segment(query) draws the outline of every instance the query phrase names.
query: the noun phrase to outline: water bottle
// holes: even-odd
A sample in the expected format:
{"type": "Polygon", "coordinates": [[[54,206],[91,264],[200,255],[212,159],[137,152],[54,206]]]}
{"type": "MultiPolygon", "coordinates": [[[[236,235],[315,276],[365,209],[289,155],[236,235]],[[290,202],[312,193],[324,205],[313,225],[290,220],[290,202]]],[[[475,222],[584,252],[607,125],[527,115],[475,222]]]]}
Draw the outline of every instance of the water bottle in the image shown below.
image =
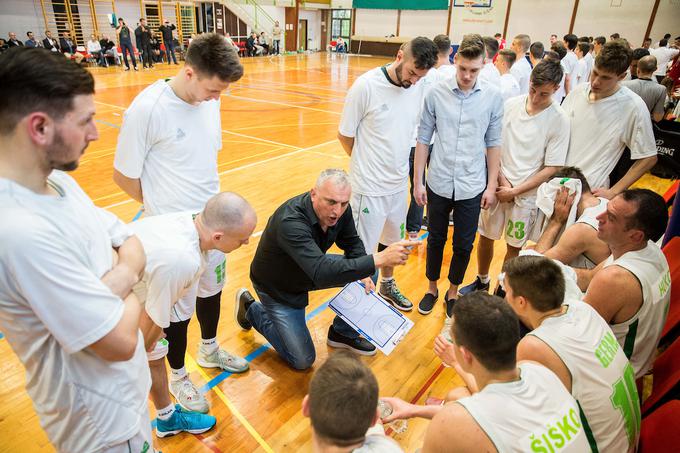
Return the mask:
{"type": "MultiPolygon", "coordinates": [[[[399,434],[404,432],[408,429],[408,424],[407,420],[403,420],[399,419],[401,420],[396,420],[386,425],[392,429],[395,433],[399,434]]],[[[380,418],[383,419],[388,416],[392,414],[393,410],[392,406],[385,400],[379,399],[378,404],[378,408],[380,412],[380,418]]]]}

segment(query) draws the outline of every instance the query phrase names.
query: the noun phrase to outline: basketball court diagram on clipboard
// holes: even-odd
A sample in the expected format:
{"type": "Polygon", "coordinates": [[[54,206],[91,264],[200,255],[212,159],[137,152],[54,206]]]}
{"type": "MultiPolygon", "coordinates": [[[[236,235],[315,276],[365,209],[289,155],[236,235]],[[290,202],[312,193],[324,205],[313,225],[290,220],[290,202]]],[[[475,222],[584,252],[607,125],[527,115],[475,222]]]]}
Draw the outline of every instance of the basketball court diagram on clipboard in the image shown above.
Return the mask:
{"type": "Polygon", "coordinates": [[[374,293],[366,294],[364,287],[357,282],[352,282],[344,287],[329,303],[329,307],[358,332],[387,355],[393,350],[413,325],[412,321],[405,317],[381,298],[374,293]]]}

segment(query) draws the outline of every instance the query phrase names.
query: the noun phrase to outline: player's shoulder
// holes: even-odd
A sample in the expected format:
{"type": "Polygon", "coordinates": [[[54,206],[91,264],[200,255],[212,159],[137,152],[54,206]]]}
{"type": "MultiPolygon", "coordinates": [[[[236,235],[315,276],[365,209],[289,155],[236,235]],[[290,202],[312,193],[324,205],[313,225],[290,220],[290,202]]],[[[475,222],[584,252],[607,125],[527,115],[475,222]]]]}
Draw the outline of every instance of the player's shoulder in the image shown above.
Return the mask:
{"type": "Polygon", "coordinates": [[[125,113],[126,115],[135,114],[142,114],[147,113],[154,109],[164,98],[167,94],[167,90],[172,90],[165,80],[158,80],[145,88],[136,96],[128,108],[125,113]]]}

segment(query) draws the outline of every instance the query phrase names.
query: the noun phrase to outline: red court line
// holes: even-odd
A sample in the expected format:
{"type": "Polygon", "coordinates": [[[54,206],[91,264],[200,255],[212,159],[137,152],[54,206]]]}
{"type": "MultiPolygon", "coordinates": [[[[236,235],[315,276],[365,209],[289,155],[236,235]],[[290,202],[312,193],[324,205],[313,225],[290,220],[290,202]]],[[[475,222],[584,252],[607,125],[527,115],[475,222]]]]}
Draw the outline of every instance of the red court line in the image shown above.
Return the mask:
{"type": "MultiPolygon", "coordinates": [[[[445,366],[441,363],[439,366],[428,379],[410,402],[411,404],[415,404],[422,396],[433,383],[440,374],[444,370],[445,366]]],[[[392,428],[388,427],[386,431],[386,435],[391,436],[393,432],[392,428]]]]}
{"type": "Polygon", "coordinates": [[[208,440],[207,438],[200,434],[195,434],[194,436],[200,440],[204,445],[215,453],[223,453],[213,442],[208,440]]]}

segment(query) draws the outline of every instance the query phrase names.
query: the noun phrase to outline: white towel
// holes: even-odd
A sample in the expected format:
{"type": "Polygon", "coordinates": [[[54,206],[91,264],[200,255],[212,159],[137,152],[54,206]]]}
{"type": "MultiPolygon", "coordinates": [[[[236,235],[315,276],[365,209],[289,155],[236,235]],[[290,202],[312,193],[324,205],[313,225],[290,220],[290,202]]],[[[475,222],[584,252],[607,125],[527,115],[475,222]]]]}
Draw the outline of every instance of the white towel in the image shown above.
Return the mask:
{"type": "Polygon", "coordinates": [[[534,241],[538,240],[546,227],[553,213],[555,198],[562,186],[566,187],[570,194],[576,194],[566,222],[555,242],[557,242],[563,231],[577,220],[577,208],[581,195],[581,184],[580,180],[571,178],[554,178],[540,185],[537,191],[536,201],[536,205],[539,209],[538,217],[535,224],[537,228],[533,230],[530,239],[534,241]]]}

